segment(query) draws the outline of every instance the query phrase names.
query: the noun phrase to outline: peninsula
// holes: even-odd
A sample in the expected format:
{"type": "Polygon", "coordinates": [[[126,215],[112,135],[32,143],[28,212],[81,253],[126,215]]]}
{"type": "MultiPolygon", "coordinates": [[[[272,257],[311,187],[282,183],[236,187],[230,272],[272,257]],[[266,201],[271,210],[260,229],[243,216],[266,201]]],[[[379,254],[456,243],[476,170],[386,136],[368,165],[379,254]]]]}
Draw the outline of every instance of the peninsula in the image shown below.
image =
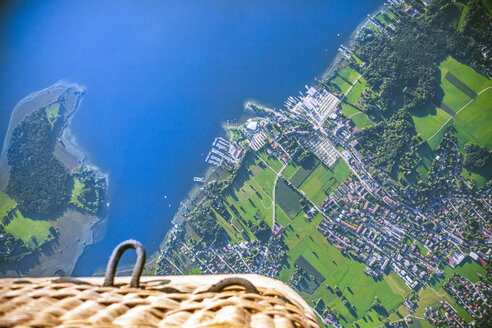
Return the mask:
{"type": "Polygon", "coordinates": [[[70,275],[84,248],[93,242],[92,229],[104,214],[103,207],[108,179],[97,168],[86,161],[84,153],[76,144],[70,132],[70,123],[81,103],[84,91],[80,86],[63,82],[59,82],[52,86],[29,95],[20,101],[13,110],[0,159],[0,276],[18,276],[22,275],[39,276],[70,275]]]}

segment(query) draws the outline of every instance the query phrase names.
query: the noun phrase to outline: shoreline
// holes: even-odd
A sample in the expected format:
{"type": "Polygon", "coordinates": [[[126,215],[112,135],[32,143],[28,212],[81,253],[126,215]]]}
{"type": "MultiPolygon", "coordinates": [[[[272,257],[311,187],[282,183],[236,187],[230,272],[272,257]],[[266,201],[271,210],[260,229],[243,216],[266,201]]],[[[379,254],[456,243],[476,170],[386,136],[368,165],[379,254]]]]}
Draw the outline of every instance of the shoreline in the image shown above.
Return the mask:
{"type": "MultiPolygon", "coordinates": [[[[153,253],[160,253],[161,251],[169,240],[177,226],[185,221],[183,214],[190,207],[194,205],[192,204],[199,196],[202,186],[206,184],[209,180],[210,176],[220,169],[219,167],[211,166],[209,165],[205,170],[205,180],[203,184],[193,186],[180,203],[179,207],[171,221],[171,226],[165,235],[158,250],[153,253]]],[[[347,48],[352,48],[357,35],[365,26],[369,20],[369,16],[373,16],[388,7],[385,1],[384,3],[375,10],[371,12],[360,22],[349,36],[345,40],[347,48]]],[[[319,80],[316,76],[313,79],[313,85],[317,84],[324,79],[335,70],[336,70],[343,60],[343,56],[337,49],[337,53],[333,59],[321,75],[319,80]]],[[[265,106],[259,101],[251,98],[244,101],[243,106],[245,109],[246,104],[250,103],[262,107],[269,108],[272,106],[265,106]]],[[[227,120],[221,124],[224,132],[227,120]]],[[[240,124],[238,119],[238,125],[245,124],[246,120],[240,124]]]]}
{"type": "MultiPolygon", "coordinates": [[[[369,20],[368,16],[374,16],[388,7],[387,2],[385,2],[375,10],[370,13],[360,22],[349,36],[345,40],[346,44],[345,46],[349,49],[353,47],[355,39],[357,35],[365,26],[369,20]]],[[[337,49],[337,53],[334,58],[328,66],[323,72],[320,78],[322,80],[324,79],[333,72],[344,58],[344,57],[337,49]]]]}
{"type": "MultiPolygon", "coordinates": [[[[59,217],[47,220],[59,229],[59,233],[55,239],[37,250],[31,255],[17,263],[10,263],[2,267],[0,272],[0,276],[20,276],[24,275],[47,276],[62,275],[70,276],[78,260],[87,248],[103,238],[105,231],[100,231],[99,227],[104,227],[107,220],[107,210],[104,206],[98,215],[85,213],[68,204],[59,217]]],[[[106,186],[105,203],[107,199],[107,190],[109,183],[109,175],[102,173],[98,167],[89,161],[86,152],[77,145],[75,137],[72,133],[70,127],[72,118],[80,108],[86,90],[80,85],[63,81],[59,81],[51,86],[41,90],[33,92],[19,101],[12,111],[0,159],[0,188],[4,189],[8,182],[10,169],[7,162],[7,154],[8,146],[12,132],[15,128],[24,118],[40,108],[47,106],[53,102],[60,101],[65,109],[61,135],[57,138],[52,152],[69,171],[80,166],[84,166],[92,170],[99,176],[105,178],[106,186]]]]}

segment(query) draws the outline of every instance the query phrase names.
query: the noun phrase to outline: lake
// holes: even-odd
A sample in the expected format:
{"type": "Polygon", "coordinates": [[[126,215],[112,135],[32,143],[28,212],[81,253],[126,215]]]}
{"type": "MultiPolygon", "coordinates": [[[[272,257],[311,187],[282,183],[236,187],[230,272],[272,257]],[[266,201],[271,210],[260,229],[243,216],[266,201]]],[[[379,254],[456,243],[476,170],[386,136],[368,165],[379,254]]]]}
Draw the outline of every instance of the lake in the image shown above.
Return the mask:
{"type": "Polygon", "coordinates": [[[104,1],[55,1],[3,2],[0,7],[0,137],[2,142],[7,129],[10,113],[17,102],[29,93],[47,87],[61,79],[82,85],[88,90],[81,107],[72,122],[72,131],[78,143],[89,155],[89,159],[109,176],[109,211],[106,235],[102,241],[87,249],[77,264],[73,275],[89,275],[104,266],[114,246],[125,239],[133,238],[141,241],[149,253],[157,250],[181,201],[193,185],[192,177],[201,175],[207,167],[204,160],[214,137],[222,133],[221,124],[227,120],[239,120],[246,114],[243,108],[244,102],[251,99],[273,107],[280,107],[289,95],[296,95],[325,71],[336,55],[338,48],[366,16],[382,5],[384,1],[334,0],[292,1],[151,1],[108,0],[104,1]]]}

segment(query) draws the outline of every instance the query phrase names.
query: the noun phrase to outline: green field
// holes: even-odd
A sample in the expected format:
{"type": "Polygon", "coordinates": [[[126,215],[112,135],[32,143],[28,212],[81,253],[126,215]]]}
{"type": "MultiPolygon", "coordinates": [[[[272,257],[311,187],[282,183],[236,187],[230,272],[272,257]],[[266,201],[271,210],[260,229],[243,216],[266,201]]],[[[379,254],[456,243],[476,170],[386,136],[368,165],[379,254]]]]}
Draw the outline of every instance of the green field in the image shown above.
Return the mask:
{"type": "Polygon", "coordinates": [[[272,169],[268,168],[263,169],[258,166],[253,169],[253,176],[251,182],[255,187],[258,186],[269,196],[272,197],[273,193],[274,179],[275,181],[276,173],[272,169]]]}
{"type": "Polygon", "coordinates": [[[364,318],[370,322],[367,314],[372,317],[368,311],[376,295],[387,311],[396,310],[406,295],[410,292],[402,280],[393,272],[386,276],[382,280],[377,281],[363,273],[365,265],[341,254],[339,250],[328,242],[316,229],[323,217],[317,216],[310,223],[306,223],[301,216],[293,221],[294,226],[298,221],[302,224],[299,228],[295,226],[293,232],[286,228],[286,243],[290,250],[288,260],[291,267],[284,267],[279,276],[281,280],[288,281],[294,270],[292,263],[301,255],[319,272],[324,276],[325,280],[311,295],[301,291],[301,295],[313,305],[320,297],[332,309],[336,309],[345,317],[348,322],[364,318]],[[327,285],[333,287],[338,286],[351,305],[350,309],[341,302],[340,298],[326,288],[327,285]]]}
{"type": "Polygon", "coordinates": [[[54,103],[46,107],[46,114],[47,118],[51,125],[52,127],[55,124],[59,114],[60,104],[61,103],[54,103]]]}
{"type": "MultiPolygon", "coordinates": [[[[240,235],[235,231],[240,229],[234,228],[232,224],[233,220],[237,226],[244,222],[251,221],[256,224],[258,223],[255,219],[255,214],[259,213],[263,218],[267,224],[272,225],[272,200],[273,184],[276,174],[269,168],[261,168],[258,164],[260,160],[248,154],[234,180],[225,194],[226,201],[225,205],[231,215],[228,220],[224,219],[219,213],[216,213],[219,224],[223,226],[226,231],[234,242],[239,242],[240,235]]],[[[250,238],[255,239],[248,228],[243,225],[242,228],[250,238]]]]}
{"type": "Polygon", "coordinates": [[[13,216],[12,220],[5,226],[5,230],[16,238],[21,239],[29,248],[34,249],[43,243],[49,235],[50,233],[49,229],[52,225],[47,221],[43,220],[33,220],[24,217],[18,209],[16,209],[13,216]]]}
{"type": "Polygon", "coordinates": [[[427,286],[420,292],[420,298],[417,304],[417,308],[415,312],[415,316],[422,317],[425,315],[425,308],[432,306],[439,306],[440,301],[444,300],[454,307],[458,313],[459,316],[463,318],[467,322],[471,322],[473,319],[463,308],[456,303],[456,301],[441,288],[437,292],[427,286]],[[442,297],[438,295],[443,295],[442,297]]]}
{"type": "Polygon", "coordinates": [[[481,91],[488,87],[492,86],[492,80],[488,79],[484,76],[475,71],[472,67],[465,65],[457,61],[449,55],[444,61],[440,63],[439,68],[441,71],[441,80],[443,79],[448,71],[454,75],[470,88],[478,94],[481,91]]]}
{"type": "Polygon", "coordinates": [[[276,201],[279,205],[290,218],[296,217],[302,209],[300,203],[301,196],[282,179],[278,179],[276,187],[276,201]]]}
{"type": "Polygon", "coordinates": [[[332,83],[337,86],[337,87],[341,93],[345,93],[350,87],[350,84],[348,83],[343,79],[339,76],[336,76],[335,78],[331,80],[332,83]]]}
{"type": "Polygon", "coordinates": [[[351,104],[355,105],[360,99],[363,92],[364,91],[366,82],[365,79],[361,78],[352,88],[345,98],[346,101],[351,104]]]}
{"type": "Polygon", "coordinates": [[[74,184],[71,195],[70,203],[72,203],[79,206],[79,207],[84,208],[84,206],[81,202],[79,198],[83,189],[85,186],[85,184],[79,181],[77,178],[73,177],[73,184],[74,184]]]}
{"type": "Polygon", "coordinates": [[[456,113],[458,111],[466,104],[472,99],[467,96],[464,92],[459,89],[449,81],[444,78],[441,81],[440,86],[444,94],[442,100],[442,102],[450,108],[456,113]]]}
{"type": "Polygon", "coordinates": [[[373,125],[374,123],[371,121],[369,119],[365,113],[360,112],[360,113],[357,114],[352,116],[351,119],[360,129],[373,125]]]}
{"type": "Polygon", "coordinates": [[[318,165],[319,165],[320,161],[313,155],[312,154],[309,158],[305,159],[300,168],[296,170],[295,174],[289,179],[292,184],[293,184],[297,189],[318,165]]]}
{"type": "Polygon", "coordinates": [[[360,112],[358,109],[351,105],[347,103],[343,102],[341,105],[342,114],[348,118],[349,117],[352,115],[357,113],[360,112]]]}
{"type": "Polygon", "coordinates": [[[464,20],[468,7],[465,5],[461,6],[463,7],[462,10],[459,22],[456,29],[459,30],[461,30],[463,25],[464,20]]]}
{"type": "Polygon", "coordinates": [[[383,15],[383,13],[379,13],[375,18],[378,20],[385,26],[389,25],[389,23],[385,18],[383,15]]]}
{"type": "Polygon", "coordinates": [[[470,141],[486,147],[489,151],[492,150],[492,89],[488,89],[479,95],[468,105],[454,117],[455,122],[454,125],[457,131],[458,142],[461,150],[465,144],[470,141]]]}
{"type": "Polygon", "coordinates": [[[353,84],[360,74],[354,69],[350,66],[346,66],[346,67],[337,72],[344,80],[352,84],[352,82],[353,84]]]}
{"type": "Polygon", "coordinates": [[[416,111],[411,115],[416,131],[426,140],[432,136],[451,116],[445,112],[441,109],[430,104],[423,109],[416,111]]]}
{"type": "Polygon", "coordinates": [[[8,211],[17,206],[17,203],[12,199],[4,192],[1,189],[0,192],[0,219],[4,217],[8,211]]]}
{"type": "Polygon", "coordinates": [[[275,158],[276,157],[270,156],[269,156],[263,148],[260,152],[257,153],[266,163],[276,171],[280,171],[284,164],[280,161],[275,158]]]}

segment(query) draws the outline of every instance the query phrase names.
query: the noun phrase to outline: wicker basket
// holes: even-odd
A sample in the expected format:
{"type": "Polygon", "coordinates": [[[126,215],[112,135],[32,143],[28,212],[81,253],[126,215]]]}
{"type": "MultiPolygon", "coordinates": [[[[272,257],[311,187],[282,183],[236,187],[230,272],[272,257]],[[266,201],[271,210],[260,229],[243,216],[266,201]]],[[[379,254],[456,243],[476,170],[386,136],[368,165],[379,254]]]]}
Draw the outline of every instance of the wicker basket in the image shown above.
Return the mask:
{"type": "Polygon", "coordinates": [[[50,278],[0,279],[0,327],[319,327],[312,310],[298,294],[286,285],[276,280],[257,275],[217,275],[140,277],[145,259],[145,252],[140,244],[134,241],[128,241],[121,244],[115,249],[108,265],[105,278],[50,278]],[[128,248],[135,248],[139,256],[132,277],[113,277],[121,254],[128,248]]]}

